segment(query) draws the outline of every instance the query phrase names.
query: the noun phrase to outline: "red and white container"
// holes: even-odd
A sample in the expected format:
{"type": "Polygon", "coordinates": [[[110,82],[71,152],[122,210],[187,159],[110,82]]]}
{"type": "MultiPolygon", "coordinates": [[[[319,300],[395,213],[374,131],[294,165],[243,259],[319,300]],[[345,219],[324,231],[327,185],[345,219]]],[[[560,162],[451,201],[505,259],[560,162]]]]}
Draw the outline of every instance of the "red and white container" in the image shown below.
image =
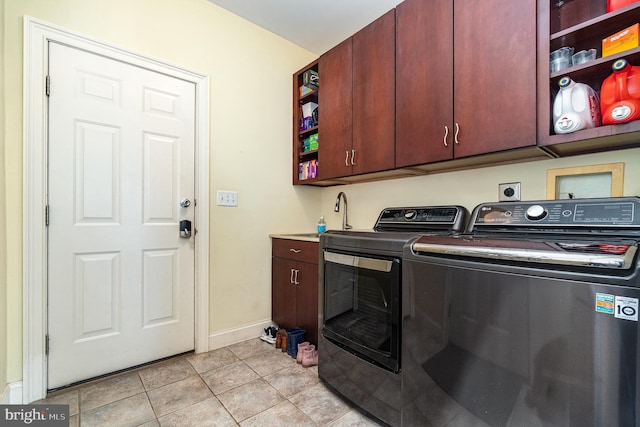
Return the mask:
{"type": "Polygon", "coordinates": [[[640,67],[636,66],[632,66],[624,59],[619,59],[612,64],[613,73],[608,77],[604,81],[601,88],[601,109],[603,125],[607,125],[625,123],[640,119],[640,67]]]}
{"type": "Polygon", "coordinates": [[[607,13],[627,6],[634,3],[638,2],[640,0],[608,0],[607,2],[607,6],[606,11],[607,13]]]}
{"type": "Polygon", "coordinates": [[[553,108],[553,116],[554,130],[556,134],[562,134],[571,133],[582,129],[593,128],[600,125],[600,105],[597,94],[590,86],[582,83],[576,83],[570,77],[566,76],[559,81],[560,90],[555,98],[553,108]]]}

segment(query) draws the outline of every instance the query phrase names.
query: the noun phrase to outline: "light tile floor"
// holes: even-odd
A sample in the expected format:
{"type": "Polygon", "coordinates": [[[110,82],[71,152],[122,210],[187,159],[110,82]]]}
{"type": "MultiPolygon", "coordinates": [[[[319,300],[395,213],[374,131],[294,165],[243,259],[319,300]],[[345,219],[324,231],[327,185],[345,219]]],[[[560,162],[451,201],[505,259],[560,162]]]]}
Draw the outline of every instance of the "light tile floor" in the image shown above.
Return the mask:
{"type": "Polygon", "coordinates": [[[143,368],[52,393],[43,401],[36,403],[58,403],[70,405],[71,426],[103,426],[114,427],[137,426],[189,426],[294,427],[317,426],[340,427],[373,427],[381,425],[359,413],[319,381],[316,367],[304,368],[292,358],[269,344],[257,338],[202,354],[181,356],[143,368]]]}

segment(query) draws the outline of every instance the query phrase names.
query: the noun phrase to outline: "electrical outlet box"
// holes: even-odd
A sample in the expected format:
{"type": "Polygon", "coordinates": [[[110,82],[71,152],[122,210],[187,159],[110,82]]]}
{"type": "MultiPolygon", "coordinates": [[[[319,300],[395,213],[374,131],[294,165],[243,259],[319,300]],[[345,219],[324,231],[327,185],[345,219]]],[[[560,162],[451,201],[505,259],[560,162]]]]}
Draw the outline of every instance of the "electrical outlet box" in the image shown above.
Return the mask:
{"type": "Polygon", "coordinates": [[[216,204],[219,206],[227,206],[234,207],[238,206],[238,197],[237,192],[233,191],[226,191],[218,190],[216,197],[216,204]]]}
{"type": "Polygon", "coordinates": [[[499,201],[521,201],[521,185],[518,181],[517,183],[507,183],[499,184],[499,201]]]}

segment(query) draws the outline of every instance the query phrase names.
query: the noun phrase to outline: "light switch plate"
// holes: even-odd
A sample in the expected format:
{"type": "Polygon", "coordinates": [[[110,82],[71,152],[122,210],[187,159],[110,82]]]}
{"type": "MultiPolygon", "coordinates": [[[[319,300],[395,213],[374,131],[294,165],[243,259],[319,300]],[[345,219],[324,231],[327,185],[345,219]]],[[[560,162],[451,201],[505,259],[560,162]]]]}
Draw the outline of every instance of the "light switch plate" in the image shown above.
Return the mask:
{"type": "Polygon", "coordinates": [[[228,191],[218,190],[216,197],[216,204],[219,206],[225,206],[234,207],[238,206],[238,196],[237,192],[233,191],[228,191]]]}
{"type": "Polygon", "coordinates": [[[505,183],[499,184],[499,201],[521,201],[521,182],[516,183],[505,183]]]}

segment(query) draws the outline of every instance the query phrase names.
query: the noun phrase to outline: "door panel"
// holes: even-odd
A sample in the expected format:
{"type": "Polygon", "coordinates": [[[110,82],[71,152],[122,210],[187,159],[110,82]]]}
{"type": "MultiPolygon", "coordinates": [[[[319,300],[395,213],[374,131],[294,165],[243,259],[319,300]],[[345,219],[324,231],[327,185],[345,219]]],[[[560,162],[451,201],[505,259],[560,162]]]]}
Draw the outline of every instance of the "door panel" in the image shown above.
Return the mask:
{"type": "Polygon", "coordinates": [[[352,148],[353,105],[352,92],[352,74],[353,68],[352,49],[352,38],[349,38],[322,55],[319,60],[319,73],[323,82],[319,95],[320,100],[319,115],[320,136],[319,163],[319,178],[325,179],[348,176],[352,174],[352,167],[349,161],[352,148]]]}
{"type": "Polygon", "coordinates": [[[458,141],[454,149],[456,158],[536,145],[536,54],[536,2],[531,1],[519,2],[456,0],[454,4],[455,29],[454,46],[454,108],[455,120],[460,126],[458,141]],[[488,25],[488,23],[499,23],[499,25],[488,25]]]}
{"type": "Polygon", "coordinates": [[[302,262],[297,262],[298,274],[298,280],[299,284],[296,290],[296,310],[298,326],[306,331],[306,340],[314,344],[318,344],[318,265],[302,262]]]}
{"type": "Polygon", "coordinates": [[[74,168],[77,172],[73,178],[75,191],[74,199],[76,200],[75,223],[93,224],[104,223],[115,224],[119,222],[119,202],[120,198],[119,188],[116,184],[120,166],[119,154],[120,148],[120,133],[117,128],[103,124],[92,123],[77,121],[75,132],[77,142],[74,160],[74,168]]]}
{"type": "Polygon", "coordinates": [[[297,326],[296,303],[296,289],[294,284],[295,276],[296,262],[288,259],[276,257],[272,257],[272,320],[281,328],[290,328],[297,326]]]}
{"type": "Polygon", "coordinates": [[[180,166],[178,162],[180,141],[174,137],[145,133],[143,145],[144,152],[142,169],[144,173],[144,196],[143,215],[145,224],[160,223],[176,223],[179,205],[175,201],[179,199],[177,184],[179,181],[178,170],[180,166]]]}
{"type": "Polygon", "coordinates": [[[177,261],[178,259],[178,254],[176,250],[151,250],[144,251],[143,308],[143,326],[144,328],[178,322],[180,318],[178,310],[180,308],[175,306],[174,302],[178,300],[179,276],[177,261]]]}
{"type": "Polygon", "coordinates": [[[49,216],[48,239],[48,330],[50,343],[48,388],[54,388],[194,349],[194,245],[191,239],[180,238],[179,221],[194,219],[194,207],[182,208],[179,204],[180,198],[194,199],[194,162],[195,88],[192,83],[55,43],[49,43],[49,72],[51,79],[51,94],[49,98],[48,192],[49,216]]]}
{"type": "Polygon", "coordinates": [[[396,168],[447,160],[453,157],[453,46],[453,2],[449,0],[406,0],[396,7],[396,168]],[[447,140],[445,145],[445,133],[447,133],[447,140]]]}
{"type": "Polygon", "coordinates": [[[355,34],[353,38],[353,145],[354,152],[353,169],[354,175],[393,169],[395,164],[395,10],[391,10],[355,34]]]}
{"type": "Polygon", "coordinates": [[[119,273],[121,260],[118,253],[96,253],[92,254],[75,254],[75,272],[74,283],[76,283],[73,302],[76,318],[74,339],[78,342],[96,338],[110,336],[118,332],[120,328],[119,321],[119,305],[115,303],[119,298],[119,290],[121,286],[119,273]]]}

